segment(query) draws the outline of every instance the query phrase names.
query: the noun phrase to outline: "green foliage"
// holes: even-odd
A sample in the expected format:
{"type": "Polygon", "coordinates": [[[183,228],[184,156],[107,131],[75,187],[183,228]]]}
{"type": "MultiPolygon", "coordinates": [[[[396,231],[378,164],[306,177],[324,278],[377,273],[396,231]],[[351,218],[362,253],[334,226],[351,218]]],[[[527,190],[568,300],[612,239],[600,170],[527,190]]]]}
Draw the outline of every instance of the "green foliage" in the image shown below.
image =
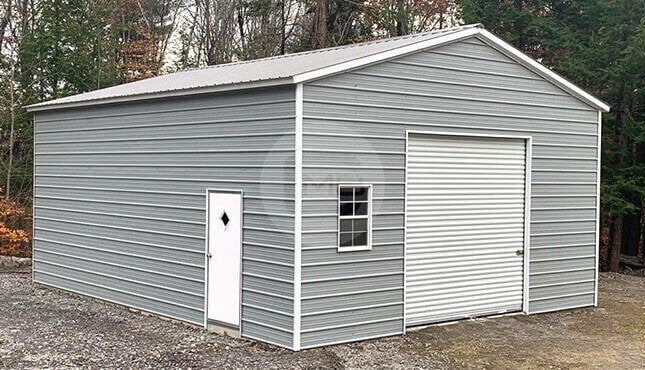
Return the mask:
{"type": "Polygon", "coordinates": [[[31,93],[26,103],[84,92],[113,85],[118,82],[116,66],[113,59],[116,45],[109,26],[111,8],[96,1],[74,0],[42,0],[39,5],[33,26],[26,32],[23,38],[20,58],[23,71],[21,85],[31,93]]]}
{"type": "Polygon", "coordinates": [[[551,19],[547,16],[551,2],[543,0],[528,0],[520,1],[498,0],[460,0],[462,8],[462,17],[465,23],[481,23],[489,30],[536,59],[543,59],[551,48],[557,30],[551,19]]]}
{"type": "Polygon", "coordinates": [[[33,130],[29,115],[23,107],[43,100],[75,94],[113,85],[119,82],[118,73],[114,61],[116,38],[109,23],[115,2],[102,0],[40,0],[14,14],[13,38],[8,39],[8,47],[16,51],[13,55],[3,52],[0,65],[1,82],[0,117],[3,139],[1,147],[3,170],[0,175],[0,179],[5,185],[7,176],[11,174],[9,186],[12,197],[21,203],[30,204],[32,176],[32,145],[33,130]],[[10,106],[11,94],[14,100],[15,130],[13,152],[9,160],[11,110],[10,106]]]}

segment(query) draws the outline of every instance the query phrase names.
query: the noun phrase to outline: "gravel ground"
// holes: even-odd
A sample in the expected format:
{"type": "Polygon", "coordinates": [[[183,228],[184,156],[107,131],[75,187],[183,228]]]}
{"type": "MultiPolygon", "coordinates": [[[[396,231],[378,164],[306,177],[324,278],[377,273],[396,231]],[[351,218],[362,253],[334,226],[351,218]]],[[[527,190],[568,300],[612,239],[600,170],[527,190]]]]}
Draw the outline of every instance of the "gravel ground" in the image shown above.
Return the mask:
{"type": "Polygon", "coordinates": [[[645,277],[603,273],[601,279],[600,307],[529,316],[522,315],[463,321],[451,325],[433,326],[411,332],[406,335],[303,351],[296,353],[268,345],[216,335],[187,325],[131,312],[125,308],[43,287],[32,283],[29,274],[0,274],[0,368],[80,367],[111,368],[129,367],[140,368],[173,368],[240,367],[263,368],[289,367],[302,368],[382,367],[407,368],[622,368],[645,368],[645,277]]]}

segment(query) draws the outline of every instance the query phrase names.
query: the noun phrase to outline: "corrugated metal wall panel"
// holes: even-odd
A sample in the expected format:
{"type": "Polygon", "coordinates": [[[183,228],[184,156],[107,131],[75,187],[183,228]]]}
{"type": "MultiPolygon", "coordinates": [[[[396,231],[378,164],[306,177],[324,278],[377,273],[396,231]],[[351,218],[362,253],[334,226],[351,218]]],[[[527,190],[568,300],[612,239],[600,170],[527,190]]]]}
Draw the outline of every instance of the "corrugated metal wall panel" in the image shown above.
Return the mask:
{"type": "Polygon", "coordinates": [[[192,322],[196,316],[203,315],[201,311],[196,309],[179,306],[173,303],[169,303],[164,300],[158,300],[143,296],[140,296],[131,292],[120,289],[118,284],[111,286],[101,285],[94,281],[82,281],[74,277],[71,270],[67,270],[62,276],[51,272],[41,270],[39,265],[36,261],[33,266],[34,270],[34,281],[45,284],[59,289],[68,290],[100,299],[105,299],[117,303],[160,314],[165,316],[169,316],[168,312],[172,312],[173,317],[177,319],[192,322]]]}
{"type": "Polygon", "coordinates": [[[295,116],[294,89],[290,87],[180,98],[166,101],[154,101],[37,113],[35,117],[35,277],[36,281],[199,324],[204,322],[204,260],[205,192],[207,188],[244,189],[243,304],[242,320],[243,335],[292,348],[293,315],[294,146],[295,116]]]}
{"type": "MultiPolygon", "coordinates": [[[[534,74],[477,39],[470,39],[306,84],[304,88],[303,216],[303,263],[343,264],[351,259],[366,260],[387,254],[390,266],[397,266],[404,254],[390,247],[403,242],[403,222],[401,218],[386,218],[392,231],[374,231],[373,240],[375,246],[371,252],[359,252],[361,258],[336,252],[335,228],[323,231],[319,224],[329,225],[329,217],[337,212],[337,183],[374,183],[374,214],[404,212],[405,177],[400,168],[405,161],[405,130],[422,130],[471,134],[533,136],[532,198],[532,227],[563,225],[561,231],[531,235],[531,247],[543,248],[536,253],[542,262],[531,262],[542,273],[529,276],[530,291],[563,284],[564,297],[530,301],[530,310],[551,310],[593,304],[593,289],[583,292],[566,290],[567,285],[595,279],[595,258],[585,258],[596,237],[588,221],[595,211],[596,199],[597,111],[534,74]],[[563,270],[547,261],[576,257],[575,268],[563,270]],[[388,252],[381,251],[382,236],[387,238],[388,252]],[[585,232],[571,232],[576,226],[584,226],[585,232]]],[[[402,292],[402,274],[378,273],[384,262],[380,261],[372,276],[349,278],[345,270],[330,266],[338,275],[303,283],[303,315],[316,308],[307,301],[383,289],[402,292]]],[[[305,347],[386,334],[402,330],[402,319],[384,315],[381,320],[392,320],[386,325],[356,325],[334,330],[315,325],[301,337],[305,347]]],[[[445,207],[460,200],[454,196],[438,203],[445,207]]],[[[354,305],[347,300],[346,306],[334,305],[334,309],[349,309],[354,305]]],[[[384,300],[369,296],[374,304],[384,304],[384,300]]],[[[429,217],[450,217],[431,213],[429,217]]],[[[590,285],[574,285],[584,290],[590,285]]],[[[393,295],[390,304],[397,302],[393,295]]]]}
{"type": "Polygon", "coordinates": [[[401,325],[402,315],[391,319],[381,320],[377,320],[373,322],[353,322],[349,325],[336,328],[324,328],[314,331],[303,331],[302,337],[303,348],[306,348],[338,343],[361,340],[378,337],[401,334],[401,325]]]}

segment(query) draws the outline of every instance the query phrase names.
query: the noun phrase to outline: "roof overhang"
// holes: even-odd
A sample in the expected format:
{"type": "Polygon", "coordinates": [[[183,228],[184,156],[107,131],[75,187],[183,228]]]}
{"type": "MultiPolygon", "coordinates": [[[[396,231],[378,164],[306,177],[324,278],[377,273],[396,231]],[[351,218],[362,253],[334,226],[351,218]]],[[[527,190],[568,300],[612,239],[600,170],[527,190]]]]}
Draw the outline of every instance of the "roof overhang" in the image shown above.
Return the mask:
{"type": "Polygon", "coordinates": [[[285,78],[257,81],[251,81],[240,83],[176,90],[171,90],[146,94],[130,95],[100,99],[51,104],[50,102],[44,102],[26,106],[28,112],[48,111],[57,109],[82,107],[109,104],[150,100],[153,99],[161,99],[211,93],[247,89],[259,88],[293,84],[293,78],[285,78]]]}

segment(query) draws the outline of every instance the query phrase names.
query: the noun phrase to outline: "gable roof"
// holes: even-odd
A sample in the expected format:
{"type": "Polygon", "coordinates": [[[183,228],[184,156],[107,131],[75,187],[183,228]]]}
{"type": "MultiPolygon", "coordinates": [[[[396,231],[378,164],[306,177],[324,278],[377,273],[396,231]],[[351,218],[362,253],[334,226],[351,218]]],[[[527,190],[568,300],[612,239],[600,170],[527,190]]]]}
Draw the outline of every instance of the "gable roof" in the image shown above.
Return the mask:
{"type": "Polygon", "coordinates": [[[470,37],[477,36],[485,42],[586,103],[603,111],[609,111],[608,105],[542,65],[487,31],[480,24],[475,24],[423,33],[372,41],[356,44],[278,56],[254,60],[237,62],[187,70],[40,103],[28,106],[28,111],[34,111],[137,100],[257,87],[301,83],[328,76],[470,37]]]}

